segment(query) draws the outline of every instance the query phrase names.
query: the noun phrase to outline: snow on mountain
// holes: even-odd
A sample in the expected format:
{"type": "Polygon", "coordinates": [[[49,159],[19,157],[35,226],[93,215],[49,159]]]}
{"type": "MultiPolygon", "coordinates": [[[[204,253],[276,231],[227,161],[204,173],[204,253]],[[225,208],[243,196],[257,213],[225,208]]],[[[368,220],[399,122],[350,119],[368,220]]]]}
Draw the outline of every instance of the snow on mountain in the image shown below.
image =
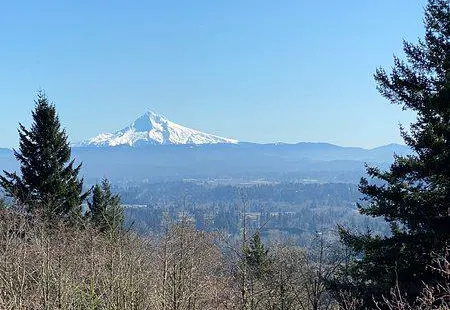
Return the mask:
{"type": "Polygon", "coordinates": [[[126,145],[133,146],[151,144],[209,144],[230,143],[234,144],[239,142],[237,140],[225,138],[205,133],[179,125],[156,113],[149,111],[141,116],[124,129],[111,133],[102,133],[90,139],[80,142],[74,146],[113,146],[126,145]]]}

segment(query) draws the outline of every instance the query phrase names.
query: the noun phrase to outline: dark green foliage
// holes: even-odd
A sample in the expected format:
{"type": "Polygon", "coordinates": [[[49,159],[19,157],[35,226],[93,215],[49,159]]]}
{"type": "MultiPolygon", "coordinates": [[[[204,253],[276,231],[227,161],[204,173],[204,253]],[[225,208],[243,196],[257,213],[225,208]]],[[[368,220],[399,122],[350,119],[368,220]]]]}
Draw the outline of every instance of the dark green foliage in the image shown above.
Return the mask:
{"type": "Polygon", "coordinates": [[[0,210],[3,210],[7,208],[7,204],[3,198],[0,198],[0,210]]]}
{"type": "Polygon", "coordinates": [[[251,240],[249,245],[244,249],[245,262],[249,268],[250,273],[253,277],[257,279],[261,279],[265,275],[266,275],[269,270],[269,265],[270,265],[268,257],[268,250],[264,246],[261,240],[260,236],[259,231],[256,231],[251,240]]]}
{"type": "Polygon", "coordinates": [[[115,234],[123,228],[124,216],[119,195],[113,194],[111,191],[111,185],[107,179],[103,179],[101,184],[96,184],[93,190],[92,201],[88,202],[89,209],[88,214],[94,224],[103,232],[110,232],[115,234]]]}
{"type": "Polygon", "coordinates": [[[428,268],[434,255],[444,255],[450,239],[450,219],[449,215],[450,187],[450,5],[448,0],[429,0],[426,10],[425,21],[426,32],[425,39],[417,44],[404,43],[404,51],[407,57],[406,62],[395,57],[393,71],[389,74],[382,69],[377,70],[375,77],[380,93],[394,104],[400,104],[405,109],[409,109],[417,113],[417,121],[412,124],[409,132],[401,128],[402,135],[406,143],[413,151],[413,155],[404,157],[396,156],[394,162],[388,171],[382,171],[376,168],[368,167],[367,172],[376,183],[362,178],[359,189],[365,196],[365,202],[359,206],[361,213],[375,217],[382,217],[391,225],[391,236],[374,236],[369,233],[362,235],[353,234],[347,230],[341,229],[341,240],[352,249],[361,254],[361,259],[353,263],[345,273],[348,283],[340,283],[338,287],[352,290],[357,296],[364,299],[366,306],[372,302],[372,294],[377,301],[382,294],[389,296],[389,289],[397,284],[411,298],[415,298],[420,291],[423,283],[431,284],[439,280],[438,275],[428,268]]]}
{"type": "Polygon", "coordinates": [[[89,193],[83,193],[83,180],[77,178],[82,164],[75,166],[71,156],[71,151],[65,130],[61,128],[58,116],[54,105],[50,103],[43,92],[39,92],[34,111],[32,112],[33,122],[29,130],[19,123],[19,130],[20,142],[19,151],[14,151],[15,156],[20,164],[20,174],[4,171],[5,176],[0,176],[0,184],[6,194],[15,200],[14,204],[24,207],[28,212],[33,213],[39,212],[48,220],[52,221],[61,219],[73,223],[81,219],[81,205],[89,193]]]}

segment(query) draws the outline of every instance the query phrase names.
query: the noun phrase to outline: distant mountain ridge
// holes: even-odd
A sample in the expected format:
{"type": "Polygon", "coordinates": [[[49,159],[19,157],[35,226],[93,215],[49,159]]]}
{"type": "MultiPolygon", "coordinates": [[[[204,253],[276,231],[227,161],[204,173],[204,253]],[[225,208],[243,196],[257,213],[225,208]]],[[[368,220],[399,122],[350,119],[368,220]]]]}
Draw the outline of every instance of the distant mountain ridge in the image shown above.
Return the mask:
{"type": "Polygon", "coordinates": [[[117,146],[126,145],[131,146],[154,145],[176,145],[185,144],[189,145],[212,144],[235,144],[239,142],[233,139],[225,138],[206,133],[177,124],[169,120],[165,117],[157,114],[151,111],[149,111],[139,117],[128,126],[113,133],[102,133],[90,139],[75,144],[72,146],[117,146]]]}
{"type": "MultiPolygon", "coordinates": [[[[364,163],[385,168],[392,163],[394,154],[403,155],[411,154],[411,150],[407,146],[395,144],[369,149],[354,147],[343,147],[326,143],[312,143],[304,142],[296,144],[261,144],[240,142],[236,144],[228,143],[190,145],[178,144],[143,144],[135,146],[121,145],[114,147],[107,146],[87,147],[72,147],[72,155],[77,163],[82,162],[82,174],[89,180],[94,181],[106,176],[111,179],[118,180],[135,180],[164,181],[190,179],[194,178],[203,180],[220,179],[244,179],[248,180],[265,179],[286,181],[315,180],[322,182],[358,182],[365,172],[364,163]]],[[[13,171],[19,169],[18,164],[11,150],[0,150],[0,170],[13,171]]]]}
{"type": "Polygon", "coordinates": [[[158,181],[165,181],[185,179],[200,179],[204,180],[219,179],[266,179],[286,181],[315,180],[322,182],[352,182],[357,183],[365,173],[365,163],[384,168],[391,164],[394,158],[393,154],[404,155],[411,152],[406,146],[391,145],[386,148],[365,149],[356,147],[342,147],[325,143],[271,144],[259,144],[242,142],[237,144],[168,145],[154,145],[106,147],[81,147],[73,148],[73,157],[83,163],[83,173],[87,178],[107,176],[112,179],[118,179],[158,181]]]}

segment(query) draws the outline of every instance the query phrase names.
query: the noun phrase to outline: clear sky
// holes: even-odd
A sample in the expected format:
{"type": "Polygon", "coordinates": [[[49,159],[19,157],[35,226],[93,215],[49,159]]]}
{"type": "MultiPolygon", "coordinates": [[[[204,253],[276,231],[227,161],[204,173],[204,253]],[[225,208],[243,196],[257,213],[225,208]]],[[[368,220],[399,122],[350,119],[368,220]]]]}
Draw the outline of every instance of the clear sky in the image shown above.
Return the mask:
{"type": "Polygon", "coordinates": [[[423,34],[423,8],[426,1],[412,0],[321,0],[266,1],[262,0],[192,1],[60,1],[0,1],[0,38],[0,146],[9,147],[18,145],[17,122],[29,125],[36,91],[42,88],[56,105],[62,122],[73,142],[94,136],[101,132],[120,129],[148,110],[153,110],[180,124],[207,132],[244,141],[263,142],[279,142],[322,141],[341,145],[370,147],[400,141],[398,122],[407,124],[414,118],[398,106],[392,106],[377,93],[372,75],[377,66],[391,68],[393,54],[401,55],[402,39],[414,41],[423,34]]]}

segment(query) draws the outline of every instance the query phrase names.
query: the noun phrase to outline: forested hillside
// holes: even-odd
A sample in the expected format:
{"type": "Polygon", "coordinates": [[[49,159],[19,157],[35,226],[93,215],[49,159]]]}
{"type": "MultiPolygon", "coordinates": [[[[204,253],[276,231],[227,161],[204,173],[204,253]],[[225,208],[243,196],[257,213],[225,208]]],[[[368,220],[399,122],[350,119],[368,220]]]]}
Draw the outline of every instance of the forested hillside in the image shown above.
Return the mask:
{"type": "Polygon", "coordinates": [[[114,189],[121,197],[126,206],[125,211],[126,225],[141,234],[162,232],[164,220],[168,218],[175,221],[182,217],[188,218],[197,229],[208,231],[222,231],[238,238],[244,213],[247,217],[247,224],[254,229],[259,229],[264,240],[271,239],[286,240],[290,238],[295,239],[301,245],[307,245],[319,232],[331,235],[338,224],[352,227],[362,232],[370,231],[382,234],[387,234],[387,225],[380,219],[372,219],[357,213],[356,202],[361,198],[356,185],[343,183],[329,184],[314,184],[288,183],[257,185],[213,185],[206,183],[199,184],[190,182],[170,182],[166,183],[137,183],[129,184],[125,187],[115,187],[114,189]]]}

